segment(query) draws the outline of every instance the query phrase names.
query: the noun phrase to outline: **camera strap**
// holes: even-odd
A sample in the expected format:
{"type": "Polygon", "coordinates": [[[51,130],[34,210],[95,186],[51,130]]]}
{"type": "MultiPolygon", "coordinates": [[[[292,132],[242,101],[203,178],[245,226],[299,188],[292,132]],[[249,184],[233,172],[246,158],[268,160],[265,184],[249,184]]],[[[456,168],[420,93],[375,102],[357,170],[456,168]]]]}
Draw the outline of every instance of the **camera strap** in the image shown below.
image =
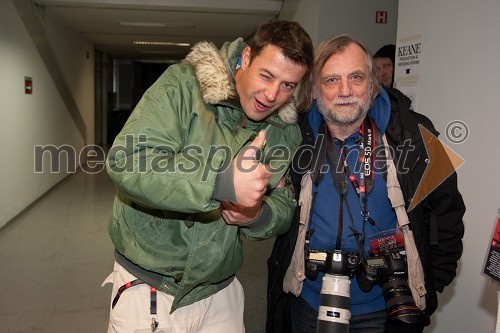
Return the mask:
{"type": "Polygon", "coordinates": [[[364,238],[364,226],[367,221],[374,226],[375,222],[370,218],[367,208],[367,197],[374,185],[374,167],[375,163],[374,152],[376,145],[376,128],[371,118],[366,116],[360,128],[359,133],[361,137],[358,141],[358,160],[361,166],[359,173],[359,181],[347,162],[347,147],[344,142],[333,137],[327,127],[325,121],[320,127],[316,146],[314,150],[312,160],[314,163],[311,169],[311,177],[316,188],[322,177],[321,169],[325,162],[328,161],[334,185],[340,196],[339,213],[339,226],[336,243],[336,249],[340,249],[343,225],[343,213],[344,203],[347,192],[347,178],[358,194],[360,201],[361,212],[363,217],[363,231],[361,234],[352,226],[353,233],[361,250],[363,248],[364,238]],[[337,147],[336,142],[341,144],[340,152],[337,147]]]}
{"type": "MultiPolygon", "coordinates": [[[[330,172],[334,181],[334,185],[339,193],[338,224],[338,231],[336,241],[335,249],[340,250],[341,248],[341,241],[342,237],[343,229],[344,204],[347,192],[347,181],[343,172],[337,168],[339,167],[338,161],[339,153],[337,152],[336,145],[331,136],[329,131],[327,131],[328,135],[327,144],[328,146],[326,150],[327,154],[327,158],[330,165],[330,172]]],[[[356,240],[358,244],[358,232],[356,231],[354,232],[356,240]]],[[[344,144],[341,149],[344,150],[344,144]]]]}
{"type": "MultiPolygon", "coordinates": [[[[151,330],[155,331],[159,324],[160,323],[156,320],[157,310],[157,289],[149,285],[150,289],[150,314],[152,315],[151,330]]],[[[119,288],[112,302],[112,309],[115,307],[119,299],[124,291],[131,287],[133,287],[142,284],[146,283],[139,279],[134,280],[126,283],[119,288]]]]}
{"type": "Polygon", "coordinates": [[[328,139],[326,142],[326,154],[336,189],[341,194],[347,194],[347,178],[355,189],[359,196],[361,209],[364,219],[367,219],[368,214],[367,209],[367,195],[373,190],[375,173],[374,170],[375,158],[373,153],[376,147],[376,128],[371,118],[367,116],[361,126],[359,132],[361,136],[358,147],[358,160],[361,165],[361,170],[359,170],[359,182],[347,162],[347,147],[344,142],[332,137],[330,131],[326,130],[326,123],[322,128],[328,139]],[[338,152],[335,144],[328,143],[340,142],[341,146],[341,153],[338,152]]]}

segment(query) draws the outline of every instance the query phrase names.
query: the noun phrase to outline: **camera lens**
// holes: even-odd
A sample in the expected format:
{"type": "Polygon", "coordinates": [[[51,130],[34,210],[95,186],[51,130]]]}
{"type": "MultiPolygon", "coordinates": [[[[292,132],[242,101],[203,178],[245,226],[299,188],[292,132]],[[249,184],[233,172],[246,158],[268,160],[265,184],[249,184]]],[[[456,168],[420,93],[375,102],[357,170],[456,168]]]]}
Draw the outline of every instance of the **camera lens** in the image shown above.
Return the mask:
{"type": "Polygon", "coordinates": [[[349,321],[351,316],[350,309],[350,280],[348,276],[325,274],[323,278],[320,296],[320,303],[318,311],[317,333],[349,333],[349,321]]]}
{"type": "Polygon", "coordinates": [[[394,278],[390,278],[383,282],[382,286],[384,297],[386,303],[388,316],[388,320],[406,324],[421,325],[427,326],[430,322],[429,317],[420,309],[416,306],[406,279],[394,278]]]}

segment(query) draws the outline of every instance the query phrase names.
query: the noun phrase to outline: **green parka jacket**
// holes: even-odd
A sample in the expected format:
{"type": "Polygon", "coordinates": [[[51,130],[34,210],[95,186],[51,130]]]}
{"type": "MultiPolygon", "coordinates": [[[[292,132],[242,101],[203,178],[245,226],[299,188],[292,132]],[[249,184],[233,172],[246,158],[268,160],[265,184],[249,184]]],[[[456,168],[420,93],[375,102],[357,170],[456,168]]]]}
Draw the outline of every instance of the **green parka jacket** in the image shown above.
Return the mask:
{"type": "Polygon", "coordinates": [[[204,42],[197,44],[182,63],[171,65],[145,93],[116,139],[107,157],[107,171],[118,189],[108,229],[117,253],[135,267],[134,276],[150,278],[145,280],[161,291],[175,296],[171,311],[212,295],[234,276],[242,264],[243,256],[240,233],[252,240],[271,238],[288,230],[296,204],[287,181],[285,187],[276,187],[281,178],[287,175],[289,164],[301,140],[300,130],[296,124],[297,114],[293,101],[282,107],[279,112],[259,124],[246,119],[237,98],[234,83],[234,76],[238,58],[246,45],[241,38],[231,43],[226,43],[219,51],[212,43],[204,42]],[[234,156],[263,128],[266,128],[266,145],[263,152],[264,163],[271,165],[273,172],[264,201],[265,220],[244,227],[225,224],[220,213],[220,201],[214,199],[214,192],[221,186],[232,187],[233,183],[224,184],[217,175],[227,170],[234,156]]]}

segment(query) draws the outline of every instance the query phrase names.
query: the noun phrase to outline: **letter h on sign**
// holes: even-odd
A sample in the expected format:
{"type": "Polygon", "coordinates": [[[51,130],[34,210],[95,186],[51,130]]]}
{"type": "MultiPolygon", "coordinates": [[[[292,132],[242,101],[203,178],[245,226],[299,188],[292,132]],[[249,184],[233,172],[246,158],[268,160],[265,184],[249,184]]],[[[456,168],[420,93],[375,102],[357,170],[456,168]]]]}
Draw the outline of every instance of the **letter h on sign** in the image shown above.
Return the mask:
{"type": "Polygon", "coordinates": [[[376,23],[379,24],[387,24],[387,19],[388,15],[387,11],[376,11],[376,23]]]}

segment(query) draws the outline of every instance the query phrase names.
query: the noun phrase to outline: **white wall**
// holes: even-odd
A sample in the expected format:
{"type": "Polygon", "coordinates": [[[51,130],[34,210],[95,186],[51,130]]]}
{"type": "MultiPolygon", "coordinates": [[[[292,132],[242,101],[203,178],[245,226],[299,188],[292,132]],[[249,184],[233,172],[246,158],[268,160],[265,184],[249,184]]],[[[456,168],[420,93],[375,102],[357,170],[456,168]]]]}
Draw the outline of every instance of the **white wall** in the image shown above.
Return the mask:
{"type": "Polygon", "coordinates": [[[94,121],[94,52],[94,48],[92,44],[85,39],[80,34],[76,34],[47,17],[45,17],[44,21],[47,34],[61,70],[66,80],[66,83],[79,109],[86,126],[86,134],[87,144],[92,144],[94,141],[94,130],[95,126],[94,121]]]}
{"type": "Polygon", "coordinates": [[[417,35],[422,35],[423,54],[417,92],[417,110],[429,116],[441,133],[441,140],[462,157],[466,163],[458,170],[459,186],[466,204],[464,250],[457,277],[454,282],[439,298],[440,306],[433,318],[433,325],[424,332],[494,332],[497,309],[496,288],[488,285],[488,280],[480,274],[497,210],[500,206],[500,174],[497,170],[500,160],[498,144],[500,95],[499,90],[500,68],[498,59],[500,52],[500,2],[496,0],[483,0],[479,1],[457,0],[427,1],[399,0],[399,18],[397,36],[398,40],[417,35]],[[446,125],[453,120],[462,120],[470,130],[467,140],[460,144],[454,144],[446,137],[446,125]]]}
{"type": "Polygon", "coordinates": [[[398,8],[398,0],[351,0],[347,1],[343,0],[302,0],[298,3],[296,12],[293,19],[299,22],[310,35],[315,46],[324,40],[339,34],[348,34],[359,40],[374,53],[382,46],[396,42],[396,35],[398,8]],[[387,24],[377,24],[375,21],[377,11],[387,11],[387,24]]]}
{"type": "MultiPolygon", "coordinates": [[[[34,174],[34,145],[71,145],[77,153],[81,150],[84,140],[69,113],[41,57],[11,0],[2,0],[0,14],[0,118],[0,153],[1,157],[0,172],[0,228],[4,225],[66,176],[65,172],[51,174],[47,163],[44,174],[34,174]],[[28,95],[24,93],[24,76],[33,77],[33,95],[28,95]]],[[[77,35],[71,33],[46,17],[45,27],[49,36],[49,40],[71,92],[87,127],[87,143],[92,143],[94,122],[94,83],[93,78],[94,66],[92,45],[77,35]],[[88,50],[90,58],[85,58],[88,50]]]]}
{"type": "Polygon", "coordinates": [[[398,6],[398,0],[351,0],[347,1],[343,0],[323,0],[321,7],[319,19],[319,40],[321,41],[335,35],[345,33],[350,35],[359,40],[374,53],[382,46],[388,44],[394,44],[396,39],[396,33],[398,6]],[[387,24],[376,24],[376,11],[387,11],[387,24]]]}
{"type": "Polygon", "coordinates": [[[319,34],[318,30],[319,22],[320,4],[324,1],[320,0],[298,0],[300,1],[295,1],[297,6],[294,10],[295,12],[291,14],[291,17],[283,17],[283,19],[287,19],[296,21],[300,23],[310,36],[312,40],[314,46],[317,46],[321,40],[319,40],[319,34]]]}

